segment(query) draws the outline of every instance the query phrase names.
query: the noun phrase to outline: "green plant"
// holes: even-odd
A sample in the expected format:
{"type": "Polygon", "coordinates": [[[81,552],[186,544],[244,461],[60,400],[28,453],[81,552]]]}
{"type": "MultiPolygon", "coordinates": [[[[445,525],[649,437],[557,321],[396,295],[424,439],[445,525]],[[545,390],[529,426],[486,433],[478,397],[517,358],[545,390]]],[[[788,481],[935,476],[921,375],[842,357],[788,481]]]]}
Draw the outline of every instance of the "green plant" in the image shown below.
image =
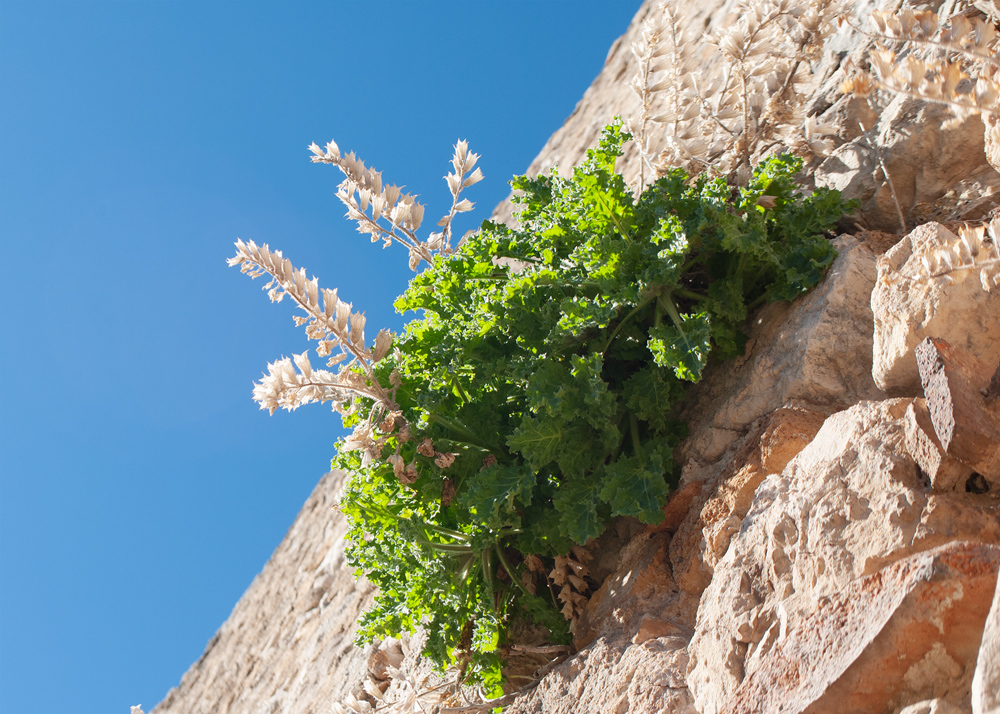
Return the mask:
{"type": "Polygon", "coordinates": [[[347,560],[379,587],[374,606],[359,622],[359,639],[385,638],[423,626],[429,632],[425,653],[441,665],[457,664],[491,696],[502,692],[502,653],[515,631],[541,633],[553,643],[569,642],[571,624],[588,588],[585,545],[619,515],[658,523],[675,471],[672,453],[685,428],[670,415],[684,397],[684,385],[700,380],[707,365],[743,354],[745,338],[741,329],[751,309],[769,300],[791,300],[816,285],[836,255],[825,234],[846,210],[838,192],[822,189],[803,196],[793,180],[802,160],[786,155],[765,158],[741,188],[723,179],[671,170],[635,198],[614,165],[629,137],[615,121],[572,177],[515,178],[518,228],[488,222],[454,248],[423,257],[430,261],[395,304],[400,313],[417,313],[398,338],[381,333],[370,350],[364,345],[363,322],[330,291],[322,291],[277,253],[239,242],[235,262],[252,275],[270,274],[278,297],[289,293],[308,313],[301,321],[326,354],[337,344],[350,359],[338,375],[313,369],[304,355],[275,363],[254,394],[264,408],[293,408],[307,401],[331,401],[355,433],[341,442],[334,466],[350,473],[339,506],[350,520],[347,560]]]}

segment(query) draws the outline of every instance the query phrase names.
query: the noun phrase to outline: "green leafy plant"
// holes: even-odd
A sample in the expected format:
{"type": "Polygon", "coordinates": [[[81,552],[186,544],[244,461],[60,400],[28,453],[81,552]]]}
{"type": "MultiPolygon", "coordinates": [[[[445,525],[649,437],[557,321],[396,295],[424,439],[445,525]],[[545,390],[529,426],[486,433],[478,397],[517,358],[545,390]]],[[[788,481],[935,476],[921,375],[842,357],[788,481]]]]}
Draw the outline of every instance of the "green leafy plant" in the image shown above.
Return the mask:
{"type": "Polygon", "coordinates": [[[589,587],[585,545],[621,515],[658,523],[676,471],[671,452],[685,432],[673,415],[687,384],[699,381],[708,365],[744,354],[743,325],[752,309],[768,300],[791,300],[816,285],[836,255],[825,234],[847,208],[837,192],[823,189],[803,196],[794,179],[802,160],[787,155],[767,157],[740,188],[722,178],[670,170],[636,197],[614,166],[630,136],[615,121],[572,177],[515,178],[518,227],[486,222],[454,248],[426,254],[408,233],[410,253],[428,262],[395,304],[400,313],[416,313],[399,337],[381,333],[370,350],[364,343],[362,321],[330,291],[322,291],[278,254],[240,242],[235,262],[252,275],[269,274],[279,293],[290,294],[309,314],[300,320],[328,354],[335,343],[350,359],[337,375],[313,369],[304,355],[275,363],[254,394],[265,408],[293,408],[307,401],[331,401],[355,433],[341,441],[333,466],[350,474],[339,505],[350,520],[347,560],[378,587],[374,606],[359,622],[358,639],[385,638],[422,627],[429,633],[425,653],[442,666],[457,665],[490,696],[501,694],[504,648],[527,640],[569,643],[570,628],[589,587]]]}

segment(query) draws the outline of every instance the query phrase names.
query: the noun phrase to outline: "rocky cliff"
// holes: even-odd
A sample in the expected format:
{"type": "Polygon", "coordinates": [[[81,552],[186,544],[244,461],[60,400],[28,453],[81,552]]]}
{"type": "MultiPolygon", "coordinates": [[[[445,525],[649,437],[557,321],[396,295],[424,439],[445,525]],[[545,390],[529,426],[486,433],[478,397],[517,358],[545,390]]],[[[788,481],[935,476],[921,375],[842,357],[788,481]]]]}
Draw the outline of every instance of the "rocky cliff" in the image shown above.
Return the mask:
{"type": "MultiPolygon", "coordinates": [[[[657,528],[622,522],[593,550],[600,581],[577,624],[573,652],[536,672],[537,683],[512,700],[507,712],[809,712],[951,713],[1000,711],[1000,305],[985,257],[997,242],[990,232],[958,232],[957,221],[989,218],[1000,177],[987,160],[983,124],[977,116],[945,131],[941,107],[902,97],[872,103],[837,92],[851,64],[863,65],[872,41],[846,22],[817,55],[798,89],[810,114],[838,128],[830,151],[811,160],[808,180],[839,188],[861,205],[835,242],[839,256],[820,287],[792,304],[769,304],[750,319],[748,351],[741,359],[711,368],[687,401],[690,435],[680,450],[684,473],[657,528]]],[[[343,519],[331,509],[341,478],[331,473],[319,483],[289,533],[195,664],[154,713],[362,711],[386,692],[414,708],[418,681],[390,681],[388,665],[419,675],[418,642],[390,642],[363,651],[352,646],[353,624],[372,594],[343,564],[343,519]]],[[[630,49],[655,6],[647,2],[609,54],[604,70],[528,171],[574,166],[611,116],[636,113],[639,103],[627,85],[636,65],[630,49]]],[[[699,35],[730,25],[741,11],[735,0],[677,1],[676,9],[688,31],[699,35]]],[[[898,10],[898,2],[856,2],[850,14],[858,23],[875,9],[898,10]]],[[[981,9],[933,2],[930,9],[982,16],[981,9]]],[[[622,157],[626,176],[637,174],[637,155],[622,157]]],[[[697,72],[712,72],[708,55],[697,72]]]]}

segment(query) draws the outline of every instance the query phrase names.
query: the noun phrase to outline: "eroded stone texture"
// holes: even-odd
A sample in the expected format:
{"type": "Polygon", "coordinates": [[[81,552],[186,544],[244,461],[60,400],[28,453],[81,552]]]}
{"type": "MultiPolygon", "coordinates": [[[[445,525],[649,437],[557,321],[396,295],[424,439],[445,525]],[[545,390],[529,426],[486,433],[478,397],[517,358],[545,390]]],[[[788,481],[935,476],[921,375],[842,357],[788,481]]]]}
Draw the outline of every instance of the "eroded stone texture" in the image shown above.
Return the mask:
{"type": "Polygon", "coordinates": [[[781,472],[792,458],[811,441],[822,425],[826,415],[802,409],[780,409],[756,421],[719,474],[699,489],[697,497],[670,543],[669,550],[673,575],[680,588],[698,597],[710,581],[715,565],[727,552],[733,534],[737,532],[750,507],[757,488],[768,474],[781,472]]]}
{"type": "Polygon", "coordinates": [[[934,430],[929,410],[925,399],[916,399],[908,406],[904,419],[905,445],[908,453],[918,466],[929,478],[932,486],[935,490],[944,491],[963,489],[972,472],[971,468],[946,452],[942,446],[934,430]]]}
{"type": "Polygon", "coordinates": [[[984,629],[972,685],[972,714],[1000,714],[1000,576],[998,576],[992,604],[984,629]]]}
{"type": "Polygon", "coordinates": [[[895,396],[917,396],[923,393],[913,349],[926,337],[942,338],[969,352],[977,358],[995,367],[1000,360],[1000,290],[983,291],[978,270],[957,270],[936,278],[924,278],[922,258],[928,252],[957,241],[958,237],[938,222],[918,226],[886,253],[878,268],[878,278],[871,296],[874,324],[873,355],[873,378],[880,388],[895,396]]]}
{"type": "Polygon", "coordinates": [[[976,173],[979,195],[995,192],[1000,185],[1000,176],[989,164],[984,148],[984,131],[982,122],[976,117],[948,131],[940,126],[951,117],[946,107],[897,96],[874,119],[859,115],[850,117],[855,123],[860,119],[869,133],[842,144],[815,171],[816,184],[841,190],[845,197],[861,201],[860,214],[871,229],[903,231],[898,218],[897,200],[908,228],[922,220],[938,217],[954,220],[976,220],[988,214],[990,207],[979,200],[958,200],[965,192],[963,183],[976,173]],[[882,172],[875,146],[881,154],[892,180],[896,201],[882,172]]]}
{"type": "Polygon", "coordinates": [[[813,441],[794,458],[781,474],[770,475],[757,489],[752,506],[701,598],[695,635],[689,648],[691,663],[688,680],[701,714],[719,713],[745,677],[760,668],[762,659],[778,639],[821,599],[836,594],[854,580],[911,554],[959,539],[990,543],[1000,542],[1000,513],[995,500],[963,494],[930,492],[904,448],[904,416],[910,400],[890,400],[882,402],[864,402],[828,418],[813,441]]]}
{"type": "Polygon", "coordinates": [[[635,645],[626,637],[609,635],[600,638],[559,666],[542,680],[537,687],[521,697],[504,710],[505,714],[696,714],[685,682],[687,638],[670,635],[648,639],[635,645]]]}
{"type": "Polygon", "coordinates": [[[779,711],[785,714],[867,714],[893,711],[914,704],[917,711],[946,711],[967,709],[970,682],[980,644],[981,633],[993,596],[1000,559],[1000,547],[958,542],[913,556],[849,584],[845,589],[821,600],[813,610],[789,625],[777,644],[766,654],[722,709],[725,714],[750,714],[779,711]]]}
{"type": "Polygon", "coordinates": [[[977,472],[979,476],[994,486],[1000,486],[1000,416],[990,398],[991,377],[1000,377],[1000,372],[987,365],[968,352],[940,338],[928,337],[914,349],[931,424],[943,451],[977,472]]]}
{"type": "Polygon", "coordinates": [[[762,310],[750,329],[750,346],[746,359],[727,362],[708,372],[705,381],[692,388],[684,415],[689,421],[692,433],[679,451],[682,460],[693,458],[705,464],[717,460],[734,441],[745,433],[753,421],[785,406],[799,406],[828,414],[865,399],[881,398],[882,394],[874,384],[867,355],[871,353],[873,321],[869,298],[875,279],[875,255],[854,237],[844,236],[833,241],[839,254],[821,285],[792,303],[773,303],[762,310]]]}

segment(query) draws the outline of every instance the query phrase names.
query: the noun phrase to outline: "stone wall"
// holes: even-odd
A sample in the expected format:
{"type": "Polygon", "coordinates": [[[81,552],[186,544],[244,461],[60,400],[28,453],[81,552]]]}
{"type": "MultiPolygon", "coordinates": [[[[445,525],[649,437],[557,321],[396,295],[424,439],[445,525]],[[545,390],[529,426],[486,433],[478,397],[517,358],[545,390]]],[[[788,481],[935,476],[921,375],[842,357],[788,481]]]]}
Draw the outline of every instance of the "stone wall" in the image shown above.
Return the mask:
{"type": "MultiPolygon", "coordinates": [[[[690,436],[678,451],[685,467],[662,524],[652,529],[623,523],[593,551],[602,579],[577,624],[574,654],[553,663],[505,712],[698,712],[883,712],[890,714],[997,712],[1000,535],[1000,288],[985,291],[975,270],[930,277],[921,272],[922,256],[958,245],[956,219],[978,219],[990,212],[1000,177],[985,159],[982,123],[975,117],[945,132],[940,109],[898,98],[875,108],[837,92],[848,61],[862,62],[871,41],[845,25],[830,41],[800,89],[819,118],[841,128],[831,155],[813,161],[806,179],[839,188],[862,205],[835,243],[840,255],[819,288],[793,303],[766,306],[747,323],[750,342],[743,358],[711,369],[689,397],[690,436]],[[894,202],[882,165],[896,184],[894,202]],[[859,119],[873,130],[862,139],[859,119]]],[[[320,482],[285,539],[191,670],[154,713],[340,712],[342,703],[388,685],[385,664],[407,662],[415,673],[417,643],[388,643],[367,652],[352,647],[353,624],[373,593],[344,566],[342,551],[343,519],[330,509],[340,478],[329,474],[320,482]]],[[[577,164],[607,121],[638,106],[627,82],[635,70],[630,48],[653,5],[647,2],[609,53],[605,68],[529,169],[530,173],[577,164]]],[[[710,31],[731,23],[739,8],[734,0],[676,0],[689,31],[710,31]]],[[[899,3],[868,1],[851,4],[854,19],[899,3]]],[[[636,174],[636,156],[621,161],[627,177],[636,174]]],[[[509,204],[502,204],[497,217],[511,219],[509,204]]],[[[956,6],[931,3],[947,14],[956,6]]]]}

